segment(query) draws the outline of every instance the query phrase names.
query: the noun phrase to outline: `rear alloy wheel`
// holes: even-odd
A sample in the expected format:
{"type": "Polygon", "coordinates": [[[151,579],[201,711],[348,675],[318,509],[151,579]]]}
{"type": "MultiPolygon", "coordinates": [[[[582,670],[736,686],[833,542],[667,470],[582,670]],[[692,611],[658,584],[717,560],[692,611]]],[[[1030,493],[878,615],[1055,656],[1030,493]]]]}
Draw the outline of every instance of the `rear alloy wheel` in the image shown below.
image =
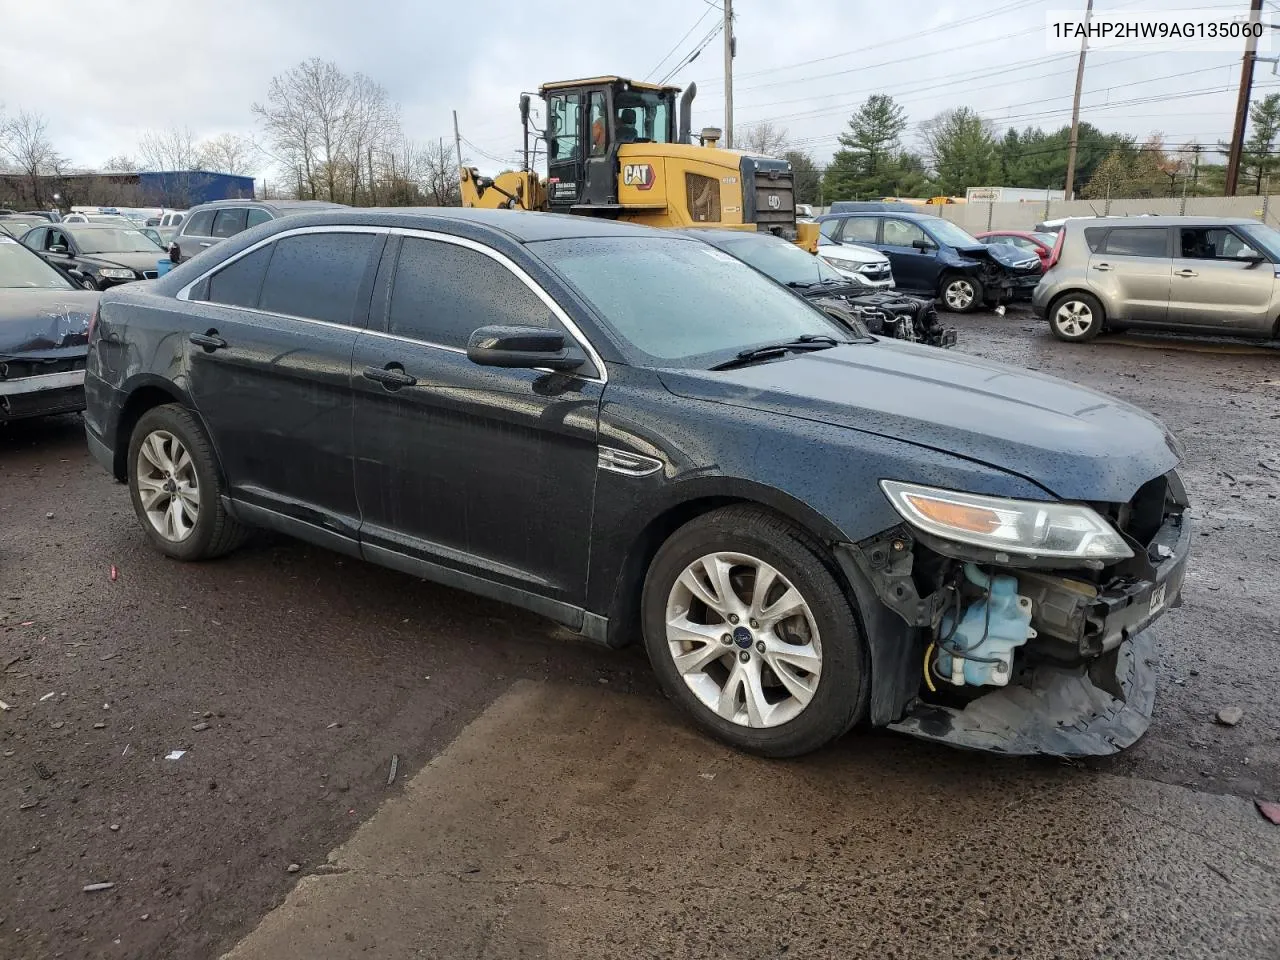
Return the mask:
{"type": "Polygon", "coordinates": [[[234,549],[245,539],[248,532],[227,513],[222,502],[224,488],[211,445],[199,421],[190,411],[175,403],[149,409],[137,422],[131,437],[128,454],[128,482],[135,511],[148,538],[162,553],[179,560],[201,560],[215,557],[234,549]]]}
{"type": "Polygon", "coordinates": [[[983,301],[983,293],[981,282],[968,276],[951,275],[944,280],[941,291],[941,298],[946,308],[952,312],[965,313],[974,312],[983,301]]]}
{"type": "Polygon", "coordinates": [[[1101,332],[1103,324],[1103,312],[1100,304],[1091,294],[1073,293],[1064,296],[1053,304],[1049,312],[1051,332],[1059,339],[1070,342],[1083,342],[1093,339],[1101,332]]]}
{"type": "Polygon", "coordinates": [[[795,525],[763,509],[745,505],[724,508],[697,518],[675,532],[660,549],[647,575],[643,601],[644,637],[648,655],[666,695],[680,703],[704,729],[735,747],[768,756],[792,756],[811,751],[847,731],[866,708],[866,676],[863,640],[852,608],[820,546],[795,525]]]}

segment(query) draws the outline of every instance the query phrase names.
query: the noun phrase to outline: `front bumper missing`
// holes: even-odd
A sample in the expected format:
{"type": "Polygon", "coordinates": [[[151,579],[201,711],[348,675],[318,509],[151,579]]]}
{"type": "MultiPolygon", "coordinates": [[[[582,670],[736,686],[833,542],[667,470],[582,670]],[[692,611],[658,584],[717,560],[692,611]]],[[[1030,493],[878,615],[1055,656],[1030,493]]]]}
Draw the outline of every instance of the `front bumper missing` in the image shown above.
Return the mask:
{"type": "Polygon", "coordinates": [[[1154,641],[1150,630],[1123,642],[1109,654],[1073,668],[1042,662],[1005,687],[996,688],[966,705],[963,709],[915,701],[900,721],[888,724],[889,729],[963,748],[1015,755],[1100,756],[1116,753],[1134,744],[1150,725],[1155,696],[1154,641]]]}
{"type": "Polygon", "coordinates": [[[0,381],[0,422],[80,411],[85,409],[84,370],[81,369],[0,381]]]}

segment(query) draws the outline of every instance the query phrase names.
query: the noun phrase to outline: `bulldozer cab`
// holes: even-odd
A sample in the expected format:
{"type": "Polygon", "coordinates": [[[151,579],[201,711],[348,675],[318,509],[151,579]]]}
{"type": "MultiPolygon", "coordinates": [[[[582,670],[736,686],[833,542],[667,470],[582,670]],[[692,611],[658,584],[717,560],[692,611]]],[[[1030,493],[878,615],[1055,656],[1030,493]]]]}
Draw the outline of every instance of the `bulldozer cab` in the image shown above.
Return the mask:
{"type": "MultiPolygon", "coordinates": [[[[617,77],[600,77],[589,79],[545,84],[538,90],[547,105],[545,138],[548,162],[547,196],[550,208],[554,211],[614,215],[621,210],[618,197],[618,149],[626,143],[673,143],[677,141],[676,88],[637,82],[617,77]]],[[[652,175],[652,167],[644,166],[632,172],[634,176],[652,175]]]]}

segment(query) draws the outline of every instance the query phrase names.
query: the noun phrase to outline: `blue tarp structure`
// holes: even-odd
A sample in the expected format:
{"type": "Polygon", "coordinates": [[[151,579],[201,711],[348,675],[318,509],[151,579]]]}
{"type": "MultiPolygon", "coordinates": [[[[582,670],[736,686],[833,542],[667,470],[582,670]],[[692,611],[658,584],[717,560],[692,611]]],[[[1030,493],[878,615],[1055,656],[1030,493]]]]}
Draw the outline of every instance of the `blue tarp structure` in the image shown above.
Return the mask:
{"type": "Polygon", "coordinates": [[[158,206],[191,206],[216,200],[254,198],[254,179],[249,176],[241,176],[205,171],[158,171],[137,173],[138,182],[146,201],[158,206]]]}

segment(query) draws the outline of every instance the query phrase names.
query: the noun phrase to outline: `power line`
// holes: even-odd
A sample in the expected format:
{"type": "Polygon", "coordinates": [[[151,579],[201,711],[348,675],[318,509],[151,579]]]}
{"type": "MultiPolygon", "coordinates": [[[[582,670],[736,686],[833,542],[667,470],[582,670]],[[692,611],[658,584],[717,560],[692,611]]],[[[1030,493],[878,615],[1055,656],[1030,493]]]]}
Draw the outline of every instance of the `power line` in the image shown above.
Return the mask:
{"type": "Polygon", "coordinates": [[[698,19],[661,59],[644,77],[646,81],[655,74],[680,47],[685,41],[707,17],[720,8],[709,4],[698,19]]]}
{"type": "Polygon", "coordinates": [[[695,60],[706,47],[724,27],[723,21],[718,21],[696,46],[693,51],[668,72],[658,83],[665,84],[680,70],[695,60]]]}

